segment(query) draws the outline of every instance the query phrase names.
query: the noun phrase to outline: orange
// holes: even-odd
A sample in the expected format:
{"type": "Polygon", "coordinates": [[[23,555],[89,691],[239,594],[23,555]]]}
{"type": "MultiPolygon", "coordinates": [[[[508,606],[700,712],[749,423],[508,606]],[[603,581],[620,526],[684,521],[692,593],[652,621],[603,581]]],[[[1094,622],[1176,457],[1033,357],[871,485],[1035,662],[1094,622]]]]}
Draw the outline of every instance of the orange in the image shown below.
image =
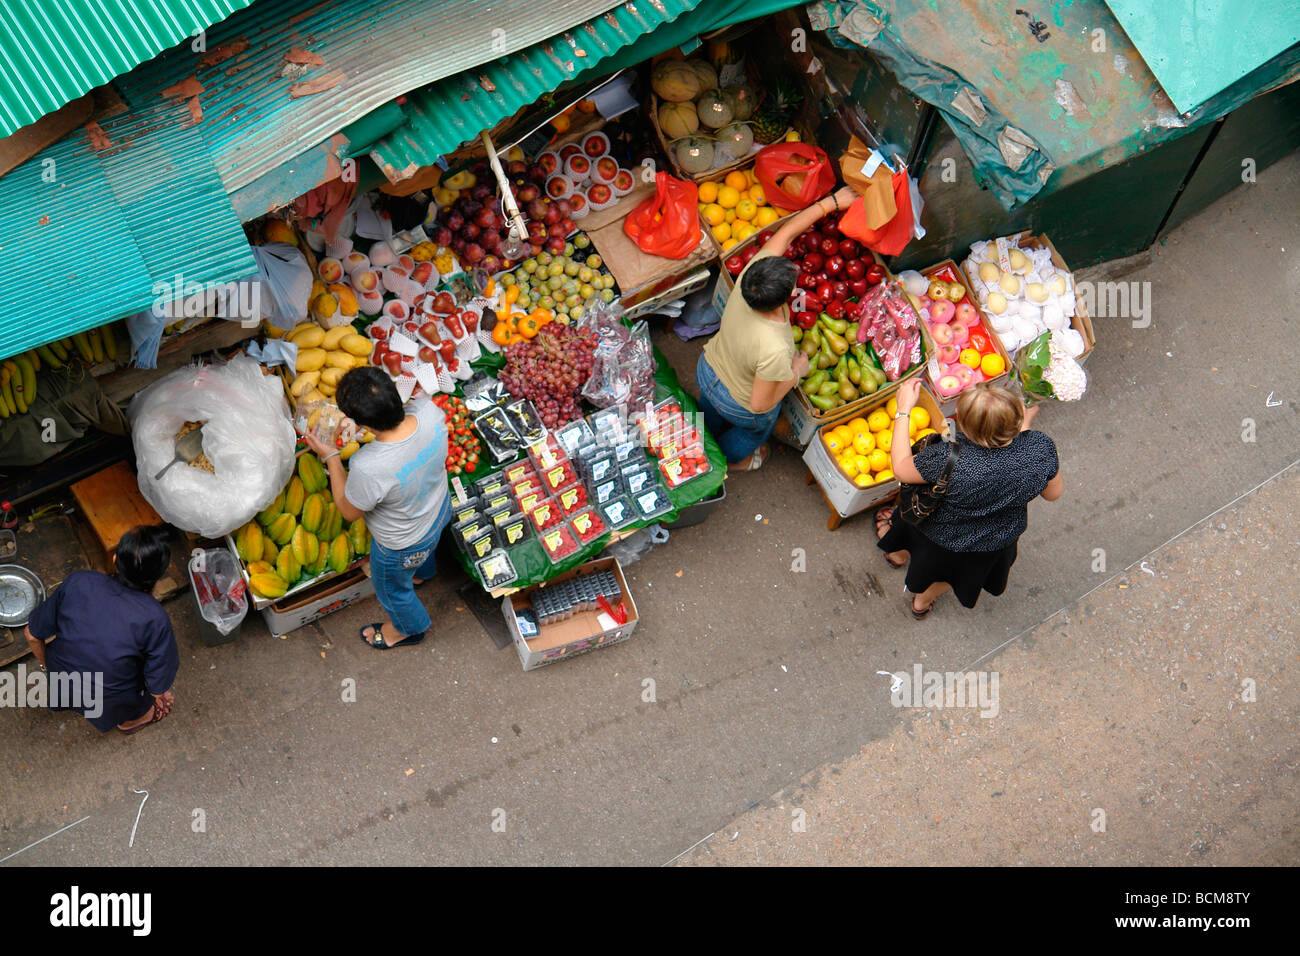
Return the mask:
{"type": "Polygon", "coordinates": [[[730,185],[725,185],[718,190],[717,203],[725,209],[734,209],[740,200],[740,190],[730,185]]]}
{"type": "Polygon", "coordinates": [[[869,453],[868,458],[872,472],[878,472],[890,467],[890,460],[889,454],[877,448],[869,453]]]}
{"type": "Polygon", "coordinates": [[[749,197],[757,205],[762,206],[766,204],[766,198],[762,185],[756,184],[749,187],[749,197]]]}
{"type": "Polygon", "coordinates": [[[708,225],[713,226],[721,224],[725,219],[725,211],[722,207],[715,203],[709,203],[704,206],[703,213],[703,217],[708,225]]]}
{"type": "Polygon", "coordinates": [[[868,415],[867,419],[868,429],[873,432],[878,432],[888,429],[891,423],[890,418],[893,412],[887,413],[879,409],[875,409],[868,415]]]}
{"type": "Polygon", "coordinates": [[[738,244],[738,240],[733,238],[729,238],[721,242],[721,251],[725,253],[729,252],[738,244]]]}
{"type": "Polygon", "coordinates": [[[855,485],[861,488],[865,488],[873,483],[873,477],[868,473],[864,473],[860,471],[858,475],[854,479],[855,485]]]}
{"type": "Polygon", "coordinates": [[[564,133],[568,131],[571,125],[571,121],[568,115],[562,114],[555,117],[550,121],[553,128],[559,133],[564,133]]]}
{"type": "Polygon", "coordinates": [[[891,450],[892,442],[892,430],[887,428],[874,433],[876,448],[884,451],[887,453],[891,450]]]}
{"type": "Polygon", "coordinates": [[[980,362],[980,369],[986,378],[991,379],[1001,375],[1005,370],[1005,362],[999,354],[995,353],[991,353],[983,356],[980,362]]]}
{"type": "Polygon", "coordinates": [[[882,483],[890,480],[894,478],[893,471],[887,468],[879,472],[875,476],[875,483],[882,483]]]}
{"type": "Polygon", "coordinates": [[[751,224],[742,220],[737,220],[732,226],[732,235],[738,242],[742,242],[749,238],[756,231],[755,227],[751,224]]]}
{"type": "Polygon", "coordinates": [[[780,218],[780,214],[773,207],[764,205],[760,208],[754,220],[755,225],[761,229],[772,224],[780,218]]]}
{"type": "Polygon", "coordinates": [[[734,223],[736,220],[736,214],[734,209],[728,209],[725,213],[724,221],[728,223],[734,223]]]}
{"type": "Polygon", "coordinates": [[[732,233],[731,226],[724,222],[711,226],[713,237],[720,242],[725,241],[731,238],[732,233]]]}
{"type": "Polygon", "coordinates": [[[855,457],[851,455],[844,455],[838,458],[838,463],[841,469],[846,476],[851,479],[855,478],[859,473],[859,469],[855,457]]]}
{"type": "Polygon", "coordinates": [[[735,170],[728,173],[725,177],[724,181],[726,185],[739,191],[748,188],[750,184],[750,180],[746,173],[738,170],[735,170]]]}
{"type": "Polygon", "coordinates": [[[698,199],[700,203],[707,204],[713,203],[717,200],[719,186],[716,182],[708,181],[699,185],[698,190],[698,199]]]}
{"type": "Polygon", "coordinates": [[[823,440],[828,450],[838,458],[839,454],[844,449],[844,443],[842,439],[832,431],[823,434],[823,440]]]}
{"type": "Polygon", "coordinates": [[[975,348],[963,348],[959,355],[959,362],[973,369],[981,367],[981,360],[980,353],[975,348]]]}
{"type": "Polygon", "coordinates": [[[854,449],[860,454],[865,455],[872,451],[875,447],[875,438],[868,430],[855,434],[853,441],[854,449]]]}
{"type": "Polygon", "coordinates": [[[917,430],[926,429],[930,424],[930,416],[927,410],[919,406],[916,406],[911,409],[910,415],[911,421],[917,430]]]}
{"type": "Polygon", "coordinates": [[[750,199],[744,198],[738,204],[736,208],[736,214],[738,219],[749,221],[753,219],[757,213],[758,209],[757,205],[750,199]]]}

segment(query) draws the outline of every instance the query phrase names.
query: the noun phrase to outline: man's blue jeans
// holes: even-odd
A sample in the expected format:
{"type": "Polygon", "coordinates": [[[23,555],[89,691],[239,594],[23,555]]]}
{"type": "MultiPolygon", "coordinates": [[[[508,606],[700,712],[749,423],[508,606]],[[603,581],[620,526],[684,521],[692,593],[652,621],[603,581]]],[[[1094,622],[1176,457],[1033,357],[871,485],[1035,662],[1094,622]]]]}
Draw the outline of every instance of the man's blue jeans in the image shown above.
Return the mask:
{"type": "Polygon", "coordinates": [[[738,403],[702,355],[697,363],[696,378],[700,394],[699,407],[704,416],[706,427],[718,443],[728,462],[734,464],[748,457],[767,440],[779,416],[780,405],[767,412],[757,415],[738,403]]]}
{"type": "Polygon", "coordinates": [[[370,554],[370,567],[377,598],[398,632],[405,636],[411,636],[425,632],[431,625],[431,620],[425,608],[415,593],[413,579],[417,577],[424,581],[436,575],[435,550],[444,529],[450,521],[450,492],[432,529],[421,542],[402,550],[389,550],[373,539],[370,554]]]}

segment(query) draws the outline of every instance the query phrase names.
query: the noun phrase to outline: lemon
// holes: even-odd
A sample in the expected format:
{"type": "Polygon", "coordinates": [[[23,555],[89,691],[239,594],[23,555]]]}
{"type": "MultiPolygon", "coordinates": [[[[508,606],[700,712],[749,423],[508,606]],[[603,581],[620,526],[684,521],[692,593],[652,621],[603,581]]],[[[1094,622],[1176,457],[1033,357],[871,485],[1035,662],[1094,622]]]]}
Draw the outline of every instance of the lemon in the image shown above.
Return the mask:
{"type": "Polygon", "coordinates": [[[874,483],[874,480],[869,473],[860,472],[854,479],[855,484],[861,488],[867,487],[874,483]]]}
{"type": "Polygon", "coordinates": [[[725,209],[734,209],[740,200],[740,194],[739,189],[729,185],[725,185],[719,189],[716,202],[725,209]]]}
{"type": "Polygon", "coordinates": [[[870,472],[870,460],[867,455],[855,454],[853,457],[857,465],[859,473],[866,474],[870,472]]]}
{"type": "Polygon", "coordinates": [[[874,433],[875,442],[878,449],[888,452],[891,450],[892,442],[892,431],[889,429],[884,429],[874,433]]]}
{"type": "Polygon", "coordinates": [[[910,412],[910,419],[916,430],[925,429],[930,425],[930,417],[927,410],[919,406],[914,406],[910,412]]]}
{"type": "Polygon", "coordinates": [[[709,203],[704,206],[703,211],[703,216],[705,220],[711,227],[722,223],[725,219],[725,210],[720,206],[715,203],[709,203]]]}
{"type": "Polygon", "coordinates": [[[889,454],[878,448],[871,451],[868,458],[872,472],[877,472],[889,468],[891,460],[889,454]]]}
{"type": "Polygon", "coordinates": [[[756,226],[763,228],[772,224],[780,218],[780,214],[772,207],[764,205],[758,211],[754,221],[756,226]]]}
{"type": "Polygon", "coordinates": [[[853,439],[853,444],[855,451],[864,455],[875,449],[875,438],[870,432],[864,431],[855,435],[853,439]]]}
{"type": "Polygon", "coordinates": [[[731,239],[732,234],[731,226],[724,222],[712,225],[711,230],[715,239],[721,242],[731,239]]]}
{"type": "Polygon", "coordinates": [[[738,191],[748,188],[750,181],[746,173],[738,170],[734,170],[726,175],[724,181],[726,186],[733,188],[738,191]]]}
{"type": "Polygon", "coordinates": [[[890,480],[894,478],[893,471],[887,468],[881,471],[875,475],[875,483],[879,484],[890,480]]]}
{"type": "Polygon", "coordinates": [[[859,473],[859,469],[855,458],[851,455],[844,455],[838,459],[839,466],[846,476],[851,479],[855,478],[859,473]]]}
{"type": "Polygon", "coordinates": [[[752,224],[739,219],[733,224],[733,235],[740,243],[752,236],[756,230],[752,224]]]}
{"type": "Polygon", "coordinates": [[[750,199],[744,198],[739,203],[736,208],[736,212],[737,218],[747,221],[753,220],[757,213],[758,209],[756,204],[750,199]]]}
{"type": "Polygon", "coordinates": [[[891,398],[887,401],[885,409],[887,416],[891,421],[897,410],[897,402],[896,398],[891,398]]]}
{"type": "Polygon", "coordinates": [[[828,432],[823,435],[823,440],[828,450],[832,452],[838,459],[839,452],[843,449],[844,444],[840,438],[833,432],[828,432]]]}
{"type": "Polygon", "coordinates": [[[832,433],[839,439],[842,444],[846,445],[851,443],[854,437],[852,432],[847,425],[841,424],[832,429],[832,433]]]}
{"type": "Polygon", "coordinates": [[[701,184],[698,189],[698,197],[699,201],[705,204],[710,204],[715,202],[717,198],[719,188],[716,182],[709,181],[701,184]]]}
{"type": "Polygon", "coordinates": [[[761,206],[766,205],[766,197],[762,186],[758,184],[753,184],[749,190],[749,197],[756,205],[761,206]]]}
{"type": "Polygon", "coordinates": [[[725,213],[724,221],[729,224],[734,223],[736,219],[735,209],[727,209],[725,213]]]}
{"type": "Polygon", "coordinates": [[[879,408],[871,412],[867,418],[868,429],[873,432],[878,432],[888,429],[890,425],[890,417],[892,413],[887,414],[879,408]]]}
{"type": "Polygon", "coordinates": [[[861,433],[870,431],[869,424],[865,418],[860,416],[852,419],[846,423],[846,426],[855,437],[861,433]]]}

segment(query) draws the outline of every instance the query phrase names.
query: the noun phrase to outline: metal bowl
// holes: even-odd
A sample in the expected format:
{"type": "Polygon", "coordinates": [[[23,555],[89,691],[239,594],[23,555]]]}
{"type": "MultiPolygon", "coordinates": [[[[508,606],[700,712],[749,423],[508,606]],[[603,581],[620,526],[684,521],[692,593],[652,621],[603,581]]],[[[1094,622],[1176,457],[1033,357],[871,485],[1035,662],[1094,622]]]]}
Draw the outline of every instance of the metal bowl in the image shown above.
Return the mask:
{"type": "Polygon", "coordinates": [[[15,628],[26,626],[32,611],[45,599],[45,590],[41,579],[23,565],[0,565],[0,626],[15,628]]]}

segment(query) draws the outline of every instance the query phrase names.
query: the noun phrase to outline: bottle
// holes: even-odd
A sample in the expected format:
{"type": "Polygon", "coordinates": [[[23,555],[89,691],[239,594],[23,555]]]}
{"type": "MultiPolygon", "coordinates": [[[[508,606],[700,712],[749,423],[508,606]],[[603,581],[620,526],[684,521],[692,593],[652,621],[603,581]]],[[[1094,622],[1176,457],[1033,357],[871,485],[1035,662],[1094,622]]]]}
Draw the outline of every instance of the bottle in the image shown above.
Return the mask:
{"type": "Polygon", "coordinates": [[[0,529],[9,530],[17,529],[19,522],[17,514],[12,505],[8,500],[0,502],[0,529]]]}

